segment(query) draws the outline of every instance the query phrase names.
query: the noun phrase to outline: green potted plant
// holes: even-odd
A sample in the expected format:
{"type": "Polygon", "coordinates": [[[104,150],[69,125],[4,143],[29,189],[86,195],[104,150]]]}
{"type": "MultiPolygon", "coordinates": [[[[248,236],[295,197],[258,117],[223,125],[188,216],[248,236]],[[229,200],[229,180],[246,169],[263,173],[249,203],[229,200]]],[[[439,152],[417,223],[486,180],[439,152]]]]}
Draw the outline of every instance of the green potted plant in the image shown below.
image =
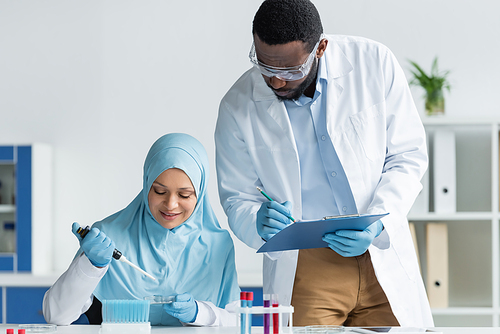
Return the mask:
{"type": "Polygon", "coordinates": [[[414,85],[421,86],[425,91],[425,110],[427,115],[444,115],[445,109],[445,105],[443,91],[446,88],[449,92],[451,87],[447,79],[450,71],[446,71],[440,72],[438,69],[438,58],[436,57],[433,62],[430,74],[429,75],[416,63],[410,60],[410,62],[414,69],[410,70],[413,75],[410,85],[414,85]]]}

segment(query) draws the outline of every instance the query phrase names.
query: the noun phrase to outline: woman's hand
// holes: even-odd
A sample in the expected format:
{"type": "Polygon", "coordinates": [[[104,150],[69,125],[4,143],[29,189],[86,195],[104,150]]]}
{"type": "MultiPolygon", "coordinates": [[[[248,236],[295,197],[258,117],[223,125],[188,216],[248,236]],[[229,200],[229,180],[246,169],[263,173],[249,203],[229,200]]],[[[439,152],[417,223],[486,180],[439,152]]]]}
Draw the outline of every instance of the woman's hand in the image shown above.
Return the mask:
{"type": "Polygon", "coordinates": [[[115,244],[105,233],[101,231],[97,228],[92,228],[83,238],[76,232],[81,226],[75,222],[72,226],[72,231],[74,235],[78,238],[80,242],[80,246],[84,252],[87,257],[94,266],[99,267],[105,267],[111,262],[114,249],[115,249],[115,244]]]}
{"type": "Polygon", "coordinates": [[[183,293],[175,296],[175,300],[171,303],[163,305],[164,310],[169,314],[178,319],[182,322],[187,323],[191,323],[195,321],[198,311],[198,307],[196,302],[191,294],[187,293],[183,293]]]}

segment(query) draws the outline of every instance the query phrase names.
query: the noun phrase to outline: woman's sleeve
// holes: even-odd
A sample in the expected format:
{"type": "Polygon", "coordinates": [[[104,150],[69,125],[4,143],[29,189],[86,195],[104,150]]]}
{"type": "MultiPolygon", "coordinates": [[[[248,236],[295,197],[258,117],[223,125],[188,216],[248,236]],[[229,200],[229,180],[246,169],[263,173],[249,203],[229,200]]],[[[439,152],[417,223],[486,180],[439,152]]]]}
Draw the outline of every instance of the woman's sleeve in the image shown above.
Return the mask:
{"type": "Polygon", "coordinates": [[[216,306],[213,303],[205,301],[196,301],[198,305],[198,314],[194,322],[185,325],[196,326],[237,326],[237,322],[239,318],[239,314],[235,312],[239,302],[240,301],[235,301],[229,304],[223,309],[216,306]]]}
{"type": "Polygon", "coordinates": [[[93,298],[92,293],[101,279],[107,271],[108,266],[102,268],[98,268],[92,265],[86,256],[82,255],[76,257],[70,265],[66,272],[63,273],[53,285],[45,294],[43,301],[43,314],[47,323],[59,325],[69,325],[80,317],[80,315],[87,311],[92,304],[93,298]]]}

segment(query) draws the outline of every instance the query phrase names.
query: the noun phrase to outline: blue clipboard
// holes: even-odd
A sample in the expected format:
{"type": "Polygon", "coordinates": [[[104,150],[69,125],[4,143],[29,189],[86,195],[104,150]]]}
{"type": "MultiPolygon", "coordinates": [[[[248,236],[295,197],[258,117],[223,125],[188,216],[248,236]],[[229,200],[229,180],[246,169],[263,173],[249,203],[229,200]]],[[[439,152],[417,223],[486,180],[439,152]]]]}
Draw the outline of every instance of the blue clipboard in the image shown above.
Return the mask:
{"type": "Polygon", "coordinates": [[[288,226],[275,235],[256,251],[258,253],[302,249],[319,248],[328,247],[328,244],[322,240],[324,234],[333,232],[340,229],[363,230],[374,222],[390,213],[369,215],[367,214],[357,215],[326,217],[326,219],[298,221],[288,226]]]}

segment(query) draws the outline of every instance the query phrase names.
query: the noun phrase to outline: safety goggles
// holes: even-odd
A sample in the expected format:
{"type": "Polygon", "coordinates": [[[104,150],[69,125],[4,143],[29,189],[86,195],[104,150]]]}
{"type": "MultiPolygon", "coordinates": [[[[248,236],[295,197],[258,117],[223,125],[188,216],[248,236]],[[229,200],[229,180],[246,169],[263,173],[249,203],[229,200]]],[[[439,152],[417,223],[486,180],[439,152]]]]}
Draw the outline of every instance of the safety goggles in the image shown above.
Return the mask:
{"type": "Polygon", "coordinates": [[[308,74],[310,70],[316,55],[316,52],[320,42],[324,37],[322,34],[319,41],[316,44],[313,50],[302,65],[300,65],[289,67],[275,67],[264,64],[257,59],[255,48],[255,44],[253,43],[250,51],[249,56],[251,63],[259,69],[262,75],[269,77],[275,77],[281,80],[288,81],[294,81],[299,80],[303,78],[308,74]]]}

